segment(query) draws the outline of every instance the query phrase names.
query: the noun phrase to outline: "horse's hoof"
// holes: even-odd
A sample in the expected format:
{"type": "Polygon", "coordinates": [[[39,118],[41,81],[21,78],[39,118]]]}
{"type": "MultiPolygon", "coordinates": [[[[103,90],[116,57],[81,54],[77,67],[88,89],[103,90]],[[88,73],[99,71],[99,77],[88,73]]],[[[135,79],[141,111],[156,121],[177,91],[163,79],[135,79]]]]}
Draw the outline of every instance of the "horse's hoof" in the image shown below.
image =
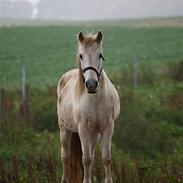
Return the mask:
{"type": "Polygon", "coordinates": [[[65,180],[61,180],[61,183],[67,183],[67,181],[65,180]]]}
{"type": "Polygon", "coordinates": [[[111,179],[107,179],[106,178],[105,183],[113,183],[113,180],[111,179]]]}
{"type": "Polygon", "coordinates": [[[92,182],[87,180],[83,180],[83,183],[92,183],[92,182]]]}

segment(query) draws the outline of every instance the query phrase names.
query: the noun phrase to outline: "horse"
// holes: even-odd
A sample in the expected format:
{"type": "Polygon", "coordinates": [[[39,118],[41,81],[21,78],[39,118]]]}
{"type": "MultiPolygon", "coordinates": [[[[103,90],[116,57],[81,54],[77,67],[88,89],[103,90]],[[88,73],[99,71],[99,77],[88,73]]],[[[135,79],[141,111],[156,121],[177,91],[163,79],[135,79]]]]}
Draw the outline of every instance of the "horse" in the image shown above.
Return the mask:
{"type": "Polygon", "coordinates": [[[61,150],[61,156],[63,171],[61,183],[92,183],[92,161],[94,157],[95,148],[97,143],[100,141],[102,153],[102,158],[105,168],[105,183],[113,183],[111,172],[111,142],[114,130],[114,122],[117,118],[120,112],[120,101],[118,93],[108,77],[102,66],[104,59],[102,51],[102,46],[103,36],[101,31],[98,30],[96,34],[85,34],[79,31],[78,37],[78,54],[77,52],[78,68],[66,72],[60,79],[57,88],[57,106],[58,122],[60,130],[61,150]]]}

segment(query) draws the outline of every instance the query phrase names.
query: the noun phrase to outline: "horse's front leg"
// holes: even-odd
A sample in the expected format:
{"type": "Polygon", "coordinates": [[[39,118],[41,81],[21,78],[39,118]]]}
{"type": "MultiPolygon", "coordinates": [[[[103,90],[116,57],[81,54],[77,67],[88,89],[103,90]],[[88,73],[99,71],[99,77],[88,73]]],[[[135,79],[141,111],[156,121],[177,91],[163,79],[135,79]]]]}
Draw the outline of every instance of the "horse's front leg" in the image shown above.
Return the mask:
{"type": "Polygon", "coordinates": [[[105,183],[110,183],[114,182],[112,181],[111,164],[111,142],[114,129],[114,122],[110,122],[112,123],[109,123],[101,133],[101,137],[100,140],[102,148],[102,157],[105,167],[105,183]]]}
{"type": "Polygon", "coordinates": [[[92,161],[94,157],[94,153],[95,145],[96,145],[98,141],[98,137],[99,137],[97,132],[96,132],[90,128],[85,127],[83,126],[84,127],[79,127],[79,134],[81,142],[82,149],[83,155],[82,157],[82,161],[84,169],[84,176],[83,183],[92,183],[92,161]]]}
{"type": "Polygon", "coordinates": [[[68,130],[68,129],[61,127],[60,130],[60,138],[62,147],[61,148],[61,157],[62,163],[63,173],[61,181],[61,183],[68,183],[69,169],[69,165],[70,149],[70,143],[71,135],[71,131],[68,130]]]}

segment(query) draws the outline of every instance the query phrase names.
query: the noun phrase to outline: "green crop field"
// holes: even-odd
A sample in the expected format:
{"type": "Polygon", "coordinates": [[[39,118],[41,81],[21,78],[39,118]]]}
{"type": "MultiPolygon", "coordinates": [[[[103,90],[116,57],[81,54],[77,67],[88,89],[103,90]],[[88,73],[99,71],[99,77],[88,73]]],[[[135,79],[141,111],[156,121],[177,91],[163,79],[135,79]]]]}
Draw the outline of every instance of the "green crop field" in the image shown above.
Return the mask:
{"type": "Polygon", "coordinates": [[[66,71],[77,66],[76,61],[77,45],[77,41],[76,37],[78,32],[81,30],[85,32],[94,32],[99,29],[103,32],[104,36],[103,47],[104,55],[107,61],[104,66],[107,71],[120,73],[127,64],[132,63],[136,59],[141,63],[150,65],[153,69],[158,70],[165,62],[178,61],[183,58],[183,27],[160,27],[156,26],[150,27],[120,26],[120,25],[110,26],[108,25],[91,27],[89,26],[56,26],[48,27],[50,26],[42,27],[0,27],[0,82],[5,87],[9,87],[20,86],[21,82],[21,71],[23,66],[25,66],[27,71],[27,80],[31,85],[41,87],[47,85],[56,85],[57,82],[60,76],[66,71]]]}
{"type": "MultiPolygon", "coordinates": [[[[60,156],[60,150],[59,129],[57,120],[56,99],[56,85],[61,75],[70,69],[77,67],[76,57],[77,49],[77,35],[79,31],[95,33],[98,29],[102,30],[104,36],[103,45],[103,50],[106,61],[103,66],[119,93],[121,104],[121,112],[115,124],[115,130],[112,142],[112,175],[115,183],[179,183],[183,181],[183,83],[183,18],[144,20],[121,22],[106,22],[88,23],[59,25],[53,24],[49,26],[42,22],[42,26],[25,25],[4,27],[0,24],[0,108],[0,152],[0,182],[9,183],[45,182],[56,183],[60,181],[62,172],[60,156]],[[25,66],[26,70],[26,81],[28,85],[25,99],[21,90],[22,70],[25,66]]],[[[102,183],[104,172],[102,168],[102,163],[100,146],[98,146],[93,166],[93,183],[102,183]]]]}

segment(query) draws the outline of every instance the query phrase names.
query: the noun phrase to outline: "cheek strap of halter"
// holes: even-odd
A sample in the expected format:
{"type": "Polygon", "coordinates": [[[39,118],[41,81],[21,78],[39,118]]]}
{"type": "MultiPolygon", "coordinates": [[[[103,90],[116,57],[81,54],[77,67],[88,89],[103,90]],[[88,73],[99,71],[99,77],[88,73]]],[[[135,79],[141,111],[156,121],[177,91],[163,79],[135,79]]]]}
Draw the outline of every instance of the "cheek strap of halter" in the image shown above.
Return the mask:
{"type": "Polygon", "coordinates": [[[99,82],[101,71],[102,73],[102,67],[98,73],[98,70],[93,67],[90,66],[85,68],[81,71],[84,73],[88,70],[92,70],[96,72],[98,80],[99,82]]]}

